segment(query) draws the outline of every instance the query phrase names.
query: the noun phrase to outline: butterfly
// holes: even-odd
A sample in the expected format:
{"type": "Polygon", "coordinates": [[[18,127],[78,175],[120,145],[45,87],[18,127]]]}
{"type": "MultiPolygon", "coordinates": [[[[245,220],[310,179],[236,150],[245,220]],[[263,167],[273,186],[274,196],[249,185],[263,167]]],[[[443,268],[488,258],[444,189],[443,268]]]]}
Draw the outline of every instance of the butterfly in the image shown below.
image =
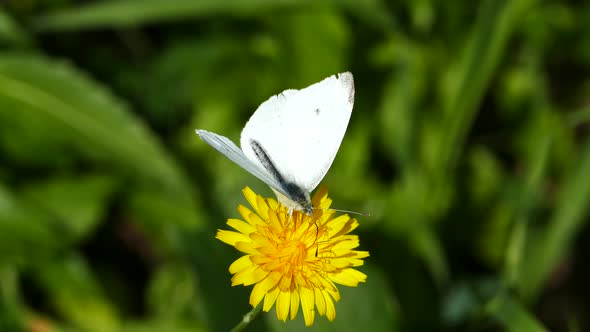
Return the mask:
{"type": "Polygon", "coordinates": [[[353,75],[349,72],[330,76],[301,90],[289,89],[271,97],[259,106],[246,124],[241,133],[240,143],[241,149],[226,137],[201,129],[195,130],[200,138],[235,163],[267,184],[275,192],[280,203],[292,209],[299,210],[310,215],[313,209],[310,194],[325,176],[334,160],[347,128],[353,107],[355,93],[353,75]]]}

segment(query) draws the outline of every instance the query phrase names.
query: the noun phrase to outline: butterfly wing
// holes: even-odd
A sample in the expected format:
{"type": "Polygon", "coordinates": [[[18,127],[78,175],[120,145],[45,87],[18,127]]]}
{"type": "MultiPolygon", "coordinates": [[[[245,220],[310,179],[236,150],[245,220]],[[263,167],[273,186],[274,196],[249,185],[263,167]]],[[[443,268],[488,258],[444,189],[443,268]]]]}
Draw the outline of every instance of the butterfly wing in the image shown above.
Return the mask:
{"type": "Polygon", "coordinates": [[[262,147],[276,168],[287,181],[293,183],[307,192],[312,192],[328,171],[336,155],[348,125],[354,102],[354,86],[352,73],[346,72],[338,75],[334,75],[300,90],[287,90],[270,98],[259,106],[242,131],[240,144],[245,156],[260,168],[264,168],[252,144],[253,140],[262,147]]]}
{"type": "Polygon", "coordinates": [[[201,137],[201,139],[221,153],[229,159],[273,188],[279,191],[283,191],[277,181],[258,165],[254,163],[247,157],[244,154],[232,141],[225,137],[214,133],[203,130],[196,130],[197,134],[201,137]]]}

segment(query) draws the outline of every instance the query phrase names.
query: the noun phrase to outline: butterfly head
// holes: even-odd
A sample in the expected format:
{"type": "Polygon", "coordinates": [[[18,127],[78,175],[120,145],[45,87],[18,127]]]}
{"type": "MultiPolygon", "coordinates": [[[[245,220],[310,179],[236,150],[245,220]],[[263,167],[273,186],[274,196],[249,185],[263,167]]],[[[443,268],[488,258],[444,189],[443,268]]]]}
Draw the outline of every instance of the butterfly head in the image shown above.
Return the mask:
{"type": "Polygon", "coordinates": [[[303,190],[298,186],[292,183],[289,183],[284,186],[285,195],[277,190],[273,190],[277,196],[279,202],[283,205],[291,209],[299,210],[308,215],[311,215],[313,211],[313,208],[309,194],[303,190]]]}

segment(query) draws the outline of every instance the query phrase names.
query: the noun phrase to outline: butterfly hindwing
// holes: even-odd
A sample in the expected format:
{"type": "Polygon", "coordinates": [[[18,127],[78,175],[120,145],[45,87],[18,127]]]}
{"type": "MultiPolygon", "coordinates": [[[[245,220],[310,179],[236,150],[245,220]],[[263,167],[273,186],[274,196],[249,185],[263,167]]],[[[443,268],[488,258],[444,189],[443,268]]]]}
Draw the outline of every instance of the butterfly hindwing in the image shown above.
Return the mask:
{"type": "Polygon", "coordinates": [[[214,133],[203,130],[197,130],[198,135],[208,144],[214,148],[235,163],[273,188],[282,192],[280,185],[266,170],[262,169],[248,158],[244,154],[232,141],[225,137],[214,133]]]}

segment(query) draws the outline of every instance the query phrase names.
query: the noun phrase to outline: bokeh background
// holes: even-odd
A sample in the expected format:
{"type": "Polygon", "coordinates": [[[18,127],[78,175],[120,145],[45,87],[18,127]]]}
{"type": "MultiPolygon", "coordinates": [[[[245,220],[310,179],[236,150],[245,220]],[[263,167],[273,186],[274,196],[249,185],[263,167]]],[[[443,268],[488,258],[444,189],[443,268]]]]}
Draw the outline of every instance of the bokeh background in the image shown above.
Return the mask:
{"type": "Polygon", "coordinates": [[[589,213],[590,195],[590,3],[583,1],[489,0],[480,1],[280,0],[134,0],[102,1],[47,0],[2,0],[0,7],[0,331],[86,331],[90,332],[227,331],[248,311],[249,287],[230,287],[229,265],[240,254],[213,237],[228,217],[238,217],[237,204],[246,204],[240,190],[247,185],[272,198],[270,189],[210,148],[194,134],[194,128],[204,128],[238,140],[242,126],[260,103],[286,88],[302,88],[334,73],[350,70],[356,79],[356,101],[350,125],[334,164],[324,180],[336,207],[371,214],[359,217],[361,249],[372,252],[362,269],[369,281],[356,288],[343,288],[334,323],[318,317],[313,328],[306,329],[300,316],[295,322],[279,323],[273,311],[258,318],[249,331],[584,331],[590,329],[589,213]]]}

